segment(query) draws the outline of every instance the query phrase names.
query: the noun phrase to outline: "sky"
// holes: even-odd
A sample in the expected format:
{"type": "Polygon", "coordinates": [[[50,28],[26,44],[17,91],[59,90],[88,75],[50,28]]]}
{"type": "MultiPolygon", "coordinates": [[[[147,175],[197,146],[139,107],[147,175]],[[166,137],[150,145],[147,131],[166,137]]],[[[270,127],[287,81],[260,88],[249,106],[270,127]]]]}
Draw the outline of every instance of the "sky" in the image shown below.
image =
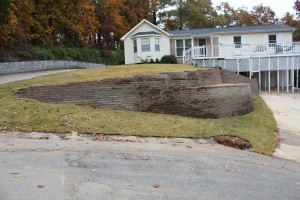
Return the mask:
{"type": "Polygon", "coordinates": [[[213,5],[215,6],[220,4],[220,2],[228,2],[230,6],[234,7],[236,9],[240,7],[244,6],[248,8],[248,10],[250,10],[255,6],[261,4],[262,4],[265,6],[270,6],[271,9],[276,13],[277,17],[281,18],[284,14],[284,13],[289,12],[295,14],[295,12],[293,8],[294,6],[294,2],[297,0],[212,0],[213,5]]]}

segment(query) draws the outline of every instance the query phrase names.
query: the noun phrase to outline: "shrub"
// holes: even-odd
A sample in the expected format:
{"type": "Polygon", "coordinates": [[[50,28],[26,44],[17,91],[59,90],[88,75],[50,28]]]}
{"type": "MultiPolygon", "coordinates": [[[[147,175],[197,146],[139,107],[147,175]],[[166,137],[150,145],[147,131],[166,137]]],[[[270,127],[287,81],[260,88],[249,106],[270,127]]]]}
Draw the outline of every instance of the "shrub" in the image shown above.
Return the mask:
{"type": "Polygon", "coordinates": [[[122,50],[116,50],[118,51],[114,51],[109,54],[110,55],[103,56],[104,64],[109,65],[120,65],[125,64],[124,51],[122,50]]]}
{"type": "Polygon", "coordinates": [[[178,63],[177,58],[173,55],[165,55],[161,58],[160,63],[169,64],[177,64],[178,63]]]}
{"type": "Polygon", "coordinates": [[[86,62],[97,63],[103,63],[103,60],[99,50],[90,49],[84,48],[75,48],[67,47],[61,45],[57,46],[39,47],[32,50],[27,53],[25,59],[32,60],[73,60],[86,62]]]}
{"type": "Polygon", "coordinates": [[[68,47],[61,45],[55,46],[41,46],[32,48],[32,49],[22,53],[22,55],[18,55],[13,52],[11,54],[5,55],[0,51],[0,62],[4,62],[12,60],[12,61],[25,60],[70,60],[86,62],[93,63],[99,63],[109,65],[120,65],[125,64],[124,51],[122,50],[112,51],[111,53],[107,54],[104,52],[101,53],[100,50],[94,49],[83,48],[73,47],[68,47]]]}

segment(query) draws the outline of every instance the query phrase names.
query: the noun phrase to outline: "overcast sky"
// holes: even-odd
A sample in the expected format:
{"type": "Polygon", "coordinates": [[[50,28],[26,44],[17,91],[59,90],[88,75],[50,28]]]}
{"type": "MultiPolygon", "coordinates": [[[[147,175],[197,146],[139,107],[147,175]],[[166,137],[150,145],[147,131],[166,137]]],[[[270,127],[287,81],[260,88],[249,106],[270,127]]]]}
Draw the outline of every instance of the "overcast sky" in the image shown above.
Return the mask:
{"type": "Polygon", "coordinates": [[[248,10],[250,10],[255,6],[261,4],[262,4],[265,6],[270,6],[271,9],[274,10],[274,11],[279,18],[280,18],[285,14],[283,13],[289,12],[294,14],[295,12],[293,8],[294,6],[294,2],[297,0],[212,0],[214,6],[220,4],[220,2],[228,2],[230,6],[234,7],[235,9],[240,7],[244,6],[248,8],[248,10]]]}

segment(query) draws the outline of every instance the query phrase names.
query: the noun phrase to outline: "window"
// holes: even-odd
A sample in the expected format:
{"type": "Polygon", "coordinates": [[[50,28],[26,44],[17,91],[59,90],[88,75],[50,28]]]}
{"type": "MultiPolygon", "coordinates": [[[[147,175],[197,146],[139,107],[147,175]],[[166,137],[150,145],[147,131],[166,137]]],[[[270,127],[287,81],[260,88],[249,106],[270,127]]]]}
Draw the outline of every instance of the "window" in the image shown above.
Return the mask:
{"type": "Polygon", "coordinates": [[[159,38],[155,38],[154,41],[155,47],[155,51],[160,51],[160,47],[159,38]]]}
{"type": "Polygon", "coordinates": [[[234,36],[234,44],[235,48],[241,48],[242,44],[241,46],[242,43],[241,42],[241,36],[234,36]]]}
{"type": "Polygon", "coordinates": [[[133,40],[134,46],[134,53],[137,53],[137,40],[135,40],[137,39],[133,40]]]}
{"type": "Polygon", "coordinates": [[[192,45],[191,44],[191,39],[185,39],[185,50],[190,49],[192,45]]]}
{"type": "Polygon", "coordinates": [[[274,47],[277,42],[276,39],[276,35],[269,35],[269,47],[274,47]]]}
{"type": "Polygon", "coordinates": [[[146,52],[150,51],[150,38],[142,38],[141,41],[142,52],[146,52]]]}
{"type": "Polygon", "coordinates": [[[192,43],[191,40],[192,39],[185,39],[181,40],[176,40],[176,56],[178,57],[182,57],[183,55],[183,51],[188,49],[191,48],[192,43]]]}

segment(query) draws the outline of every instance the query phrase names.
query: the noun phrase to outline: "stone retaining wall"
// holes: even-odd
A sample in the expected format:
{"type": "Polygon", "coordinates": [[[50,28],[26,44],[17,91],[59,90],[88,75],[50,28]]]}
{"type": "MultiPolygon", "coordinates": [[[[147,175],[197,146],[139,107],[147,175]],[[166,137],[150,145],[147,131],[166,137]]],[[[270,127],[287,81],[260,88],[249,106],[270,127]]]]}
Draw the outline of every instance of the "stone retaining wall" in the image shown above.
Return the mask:
{"type": "Polygon", "coordinates": [[[76,61],[55,61],[49,60],[51,61],[34,61],[18,62],[14,62],[0,63],[0,75],[27,72],[40,71],[47,70],[68,69],[75,69],[94,68],[103,67],[106,65],[100,64],[88,63],[76,61]]]}
{"type": "Polygon", "coordinates": [[[250,84],[251,86],[251,88],[252,94],[257,95],[258,95],[259,91],[258,90],[258,86],[257,79],[253,78],[254,79],[251,79],[245,76],[234,73],[231,72],[223,69],[220,69],[222,80],[223,83],[237,84],[238,83],[250,84]]]}
{"type": "Polygon", "coordinates": [[[179,73],[165,73],[155,76],[139,76],[131,78],[125,78],[107,79],[99,81],[76,83],[71,83],[66,85],[54,86],[45,86],[25,88],[16,93],[20,97],[33,98],[44,102],[67,103],[71,103],[79,105],[88,105],[97,108],[106,108],[158,113],[173,114],[193,117],[208,118],[220,118],[246,114],[253,110],[252,98],[250,85],[242,83],[238,84],[223,84],[221,74],[219,69],[210,69],[179,73]]]}

